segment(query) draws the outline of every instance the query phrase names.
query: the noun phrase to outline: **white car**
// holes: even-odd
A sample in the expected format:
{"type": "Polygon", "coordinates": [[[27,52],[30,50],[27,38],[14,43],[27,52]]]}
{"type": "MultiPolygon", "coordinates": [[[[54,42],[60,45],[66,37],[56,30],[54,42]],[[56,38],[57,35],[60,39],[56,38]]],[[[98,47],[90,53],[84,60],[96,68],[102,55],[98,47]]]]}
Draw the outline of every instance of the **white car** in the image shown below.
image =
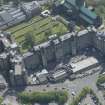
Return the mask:
{"type": "Polygon", "coordinates": [[[50,14],[51,14],[49,10],[44,10],[46,11],[41,12],[41,16],[46,17],[50,16],[50,14]]]}
{"type": "Polygon", "coordinates": [[[76,93],[74,91],[71,93],[73,97],[74,95],[75,97],[76,93]]]}

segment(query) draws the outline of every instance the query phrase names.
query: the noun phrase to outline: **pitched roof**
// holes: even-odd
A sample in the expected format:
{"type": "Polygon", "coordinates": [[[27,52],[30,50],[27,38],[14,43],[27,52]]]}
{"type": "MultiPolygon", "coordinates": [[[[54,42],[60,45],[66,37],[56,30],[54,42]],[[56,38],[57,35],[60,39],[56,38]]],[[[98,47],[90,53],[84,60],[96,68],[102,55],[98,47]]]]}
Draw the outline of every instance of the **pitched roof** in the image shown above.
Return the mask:
{"type": "Polygon", "coordinates": [[[78,11],[79,11],[79,16],[84,20],[90,24],[94,24],[94,21],[97,17],[97,15],[93,12],[89,10],[89,9],[82,5],[81,7],[78,7],[76,3],[76,0],[65,0],[64,4],[62,5],[68,9],[74,8],[75,9],[78,11]]]}
{"type": "Polygon", "coordinates": [[[93,12],[91,11],[87,8],[83,6],[80,8],[81,13],[85,14],[87,16],[92,19],[96,19],[97,15],[93,12]]]}

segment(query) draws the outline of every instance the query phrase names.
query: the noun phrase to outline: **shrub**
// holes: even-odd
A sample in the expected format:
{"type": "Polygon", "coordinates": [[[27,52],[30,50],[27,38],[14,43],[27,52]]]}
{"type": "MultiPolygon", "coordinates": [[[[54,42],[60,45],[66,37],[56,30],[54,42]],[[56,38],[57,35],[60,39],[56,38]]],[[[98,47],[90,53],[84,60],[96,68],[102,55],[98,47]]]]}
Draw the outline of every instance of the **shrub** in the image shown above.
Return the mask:
{"type": "Polygon", "coordinates": [[[3,99],[0,95],[0,105],[1,105],[1,104],[3,100],[3,99]]]}
{"type": "Polygon", "coordinates": [[[79,95],[79,96],[76,97],[70,105],[78,105],[78,103],[82,101],[82,99],[86,97],[87,94],[93,94],[91,95],[95,96],[96,99],[99,104],[101,105],[101,102],[100,104],[99,100],[96,95],[91,88],[87,87],[83,88],[83,89],[79,95]]]}
{"type": "Polygon", "coordinates": [[[61,105],[65,103],[67,101],[68,97],[68,96],[67,92],[62,91],[64,92],[60,91],[58,92],[37,92],[31,93],[23,92],[18,94],[19,100],[20,98],[21,103],[25,104],[29,103],[27,104],[37,103],[35,102],[40,103],[49,103],[53,101],[54,101],[61,105]]]}
{"type": "Polygon", "coordinates": [[[105,82],[105,75],[100,75],[98,78],[97,82],[96,83],[97,87],[98,86],[103,83],[105,82]]]}

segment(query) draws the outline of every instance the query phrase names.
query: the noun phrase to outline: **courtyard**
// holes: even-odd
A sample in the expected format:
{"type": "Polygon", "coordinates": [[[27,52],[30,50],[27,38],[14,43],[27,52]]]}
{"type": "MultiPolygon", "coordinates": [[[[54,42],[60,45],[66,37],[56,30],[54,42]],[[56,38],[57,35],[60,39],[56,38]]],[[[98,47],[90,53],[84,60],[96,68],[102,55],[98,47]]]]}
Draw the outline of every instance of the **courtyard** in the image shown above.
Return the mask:
{"type": "Polygon", "coordinates": [[[67,27],[62,23],[58,21],[52,17],[51,16],[47,17],[38,16],[34,17],[30,20],[28,22],[24,22],[20,24],[10,28],[5,31],[11,32],[13,39],[15,39],[18,44],[21,45],[21,50],[23,53],[27,51],[29,47],[29,46],[25,44],[25,36],[30,33],[32,34],[34,38],[35,44],[39,44],[45,41],[47,41],[49,36],[52,35],[56,34],[59,35],[57,36],[62,35],[68,31],[67,27]]]}

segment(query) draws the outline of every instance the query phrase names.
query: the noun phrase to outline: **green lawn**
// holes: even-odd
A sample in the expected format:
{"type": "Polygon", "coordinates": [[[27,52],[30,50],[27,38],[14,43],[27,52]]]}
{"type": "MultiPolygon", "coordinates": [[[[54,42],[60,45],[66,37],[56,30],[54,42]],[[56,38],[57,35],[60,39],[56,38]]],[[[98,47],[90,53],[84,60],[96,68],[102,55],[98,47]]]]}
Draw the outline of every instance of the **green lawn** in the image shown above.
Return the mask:
{"type": "Polygon", "coordinates": [[[27,51],[28,47],[27,45],[24,45],[25,40],[25,36],[28,32],[32,32],[35,39],[36,44],[42,43],[43,42],[47,40],[48,36],[55,34],[62,34],[68,31],[67,27],[62,23],[61,23],[58,21],[51,20],[53,19],[50,17],[44,18],[40,16],[37,16],[35,17],[29,21],[27,22],[25,22],[11,28],[7,29],[8,32],[9,30],[12,34],[12,37],[15,39],[18,44],[22,46],[21,50],[23,53],[27,51]],[[51,32],[47,37],[45,34],[45,32],[48,30],[52,31],[51,32]]]}

